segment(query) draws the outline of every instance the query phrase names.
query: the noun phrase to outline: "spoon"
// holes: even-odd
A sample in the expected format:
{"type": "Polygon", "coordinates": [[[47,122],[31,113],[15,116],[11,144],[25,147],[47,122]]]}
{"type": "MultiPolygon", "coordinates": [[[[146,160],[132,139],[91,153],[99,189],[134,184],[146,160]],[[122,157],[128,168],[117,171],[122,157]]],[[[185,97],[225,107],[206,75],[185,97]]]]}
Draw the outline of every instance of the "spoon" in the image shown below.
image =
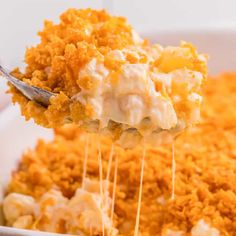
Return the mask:
{"type": "Polygon", "coordinates": [[[56,94],[40,88],[36,86],[32,86],[12,76],[8,73],[6,69],[4,69],[0,64],[0,71],[5,78],[26,97],[31,100],[44,106],[44,107],[48,107],[50,104],[50,99],[51,97],[56,95],[56,94]]]}

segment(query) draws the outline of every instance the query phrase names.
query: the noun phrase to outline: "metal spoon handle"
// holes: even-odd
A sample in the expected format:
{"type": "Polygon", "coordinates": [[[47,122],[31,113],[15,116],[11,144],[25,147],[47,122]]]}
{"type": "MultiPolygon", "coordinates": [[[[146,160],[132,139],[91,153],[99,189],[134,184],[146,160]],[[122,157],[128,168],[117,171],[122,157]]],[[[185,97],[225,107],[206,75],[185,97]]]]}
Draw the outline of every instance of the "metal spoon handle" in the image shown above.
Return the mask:
{"type": "Polygon", "coordinates": [[[7,80],[13,85],[25,96],[29,99],[38,103],[46,107],[50,104],[50,98],[55,95],[54,93],[50,92],[35,86],[31,86],[24,82],[18,79],[17,79],[9,74],[6,69],[4,69],[0,64],[0,71],[7,80]]]}

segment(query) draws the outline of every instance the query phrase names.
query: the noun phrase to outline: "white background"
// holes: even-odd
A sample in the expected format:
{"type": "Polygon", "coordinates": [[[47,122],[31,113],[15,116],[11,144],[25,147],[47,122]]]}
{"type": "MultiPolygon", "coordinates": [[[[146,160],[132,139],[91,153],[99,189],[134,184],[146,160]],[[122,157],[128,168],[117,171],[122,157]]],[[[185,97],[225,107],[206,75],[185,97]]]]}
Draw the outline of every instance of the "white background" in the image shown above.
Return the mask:
{"type": "MultiPolygon", "coordinates": [[[[105,6],[115,15],[125,16],[138,32],[148,36],[152,35],[153,40],[162,43],[166,41],[172,45],[173,39],[171,35],[166,38],[165,36],[158,37],[164,32],[187,32],[194,31],[204,35],[199,38],[194,36],[189,37],[184,34],[174,38],[174,43],[178,40],[182,39],[192,41],[202,50],[211,54],[210,67],[210,72],[217,73],[223,70],[236,70],[236,0],[112,0],[14,0],[0,0],[0,63],[4,65],[8,68],[12,68],[23,63],[25,48],[38,42],[37,31],[42,29],[44,19],[48,19],[58,22],[59,15],[68,8],[83,8],[88,7],[101,9],[105,6]],[[208,35],[205,38],[205,33],[213,32],[208,41],[208,35]],[[227,34],[218,33],[214,36],[215,31],[226,32],[227,34]],[[231,45],[235,45],[234,49],[231,45]]],[[[0,77],[0,111],[6,97],[2,94],[6,87],[0,77]]]]}

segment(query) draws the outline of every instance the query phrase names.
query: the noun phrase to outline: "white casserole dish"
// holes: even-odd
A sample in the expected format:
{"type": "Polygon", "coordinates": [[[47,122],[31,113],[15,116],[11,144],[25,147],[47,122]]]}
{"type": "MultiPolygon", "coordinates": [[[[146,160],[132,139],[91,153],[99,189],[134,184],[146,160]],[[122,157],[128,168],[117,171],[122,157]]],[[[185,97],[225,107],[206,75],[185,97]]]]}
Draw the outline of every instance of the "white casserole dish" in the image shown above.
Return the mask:
{"type": "MultiPolygon", "coordinates": [[[[52,137],[52,131],[38,126],[32,122],[25,122],[23,117],[21,117],[18,107],[10,105],[0,113],[0,203],[3,196],[5,187],[9,180],[12,171],[16,168],[23,151],[30,147],[34,146],[38,138],[51,139],[52,137]]],[[[210,63],[209,61],[210,74],[215,74],[226,71],[236,71],[236,31],[226,32],[170,32],[166,32],[143,34],[152,41],[155,42],[166,45],[178,45],[180,40],[190,41],[191,42],[198,47],[199,51],[206,52],[210,55],[210,63]]],[[[17,235],[27,235],[31,236],[35,235],[35,231],[23,230],[16,229],[0,226],[0,235],[16,236],[17,235]]],[[[37,232],[37,235],[59,235],[57,234],[51,234],[37,232]]],[[[0,91],[0,96],[3,96],[1,89],[0,91]]],[[[1,220],[0,216],[0,224],[2,224],[1,220]]],[[[4,85],[0,84],[1,88],[4,85]]]]}

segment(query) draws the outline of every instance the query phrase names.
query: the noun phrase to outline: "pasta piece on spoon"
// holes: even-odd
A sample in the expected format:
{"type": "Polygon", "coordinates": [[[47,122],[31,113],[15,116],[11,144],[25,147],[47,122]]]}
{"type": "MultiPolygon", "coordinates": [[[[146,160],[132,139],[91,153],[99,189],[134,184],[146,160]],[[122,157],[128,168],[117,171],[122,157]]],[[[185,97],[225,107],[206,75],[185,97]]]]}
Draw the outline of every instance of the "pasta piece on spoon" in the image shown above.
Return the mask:
{"type": "Polygon", "coordinates": [[[126,148],[131,148],[140,143],[148,142],[158,144],[171,141],[177,134],[187,127],[199,121],[201,99],[201,85],[207,73],[207,57],[203,54],[198,54],[197,50],[189,43],[183,42],[177,47],[163,47],[158,44],[152,44],[141,38],[127,22],[125,18],[112,16],[104,11],[86,9],[82,10],[70,9],[61,15],[59,25],[46,21],[43,31],[39,33],[41,40],[39,44],[27,49],[25,57],[26,67],[24,73],[16,69],[11,74],[27,83],[47,90],[58,95],[51,98],[49,107],[44,107],[29,100],[13,87],[10,89],[13,95],[13,102],[20,103],[22,114],[28,119],[33,118],[35,122],[46,127],[57,127],[67,123],[73,122],[89,131],[109,135],[117,143],[126,148]]]}

